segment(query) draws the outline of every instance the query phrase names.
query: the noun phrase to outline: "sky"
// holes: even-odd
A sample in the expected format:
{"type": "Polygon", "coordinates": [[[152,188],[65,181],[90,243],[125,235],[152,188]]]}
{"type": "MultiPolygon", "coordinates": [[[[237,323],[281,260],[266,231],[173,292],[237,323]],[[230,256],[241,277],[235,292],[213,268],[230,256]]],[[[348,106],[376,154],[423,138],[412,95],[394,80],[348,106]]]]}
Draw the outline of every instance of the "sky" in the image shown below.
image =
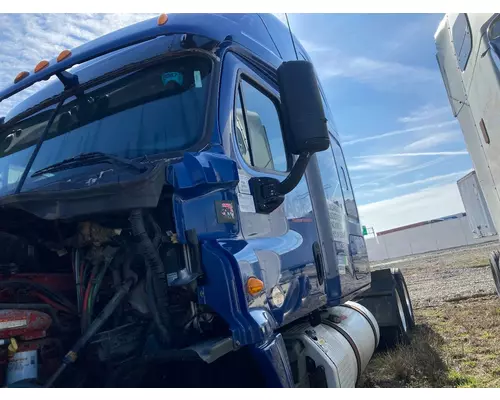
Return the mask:
{"type": "Polygon", "coordinates": [[[373,228],[378,232],[395,227],[445,216],[465,211],[455,182],[471,170],[472,166],[458,122],[453,116],[435,57],[434,34],[444,14],[292,14],[289,18],[292,29],[311,56],[323,86],[339,132],[360,213],[362,223],[373,228]]]}
{"type": "MultiPolygon", "coordinates": [[[[455,182],[468,173],[472,167],[458,123],[453,117],[435,58],[434,32],[443,16],[439,14],[289,14],[291,27],[312,58],[323,86],[339,132],[360,213],[362,223],[378,231],[430,219],[437,218],[465,211],[455,182]]],[[[0,87],[8,86],[19,71],[33,68],[41,59],[50,59],[64,49],[70,49],[104,34],[135,22],[158,15],[155,14],[0,14],[0,87]]],[[[0,104],[0,116],[4,115],[12,105],[36,90],[41,85],[35,85],[22,93],[0,104]]]]}

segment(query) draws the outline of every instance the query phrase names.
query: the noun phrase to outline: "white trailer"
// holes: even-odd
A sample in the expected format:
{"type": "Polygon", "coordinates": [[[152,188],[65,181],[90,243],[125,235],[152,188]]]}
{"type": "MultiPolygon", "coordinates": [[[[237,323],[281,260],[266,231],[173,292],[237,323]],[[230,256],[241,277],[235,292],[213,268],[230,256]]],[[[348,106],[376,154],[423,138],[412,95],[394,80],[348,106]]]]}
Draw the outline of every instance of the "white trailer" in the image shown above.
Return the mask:
{"type": "Polygon", "coordinates": [[[478,239],[497,235],[497,232],[494,226],[491,215],[488,208],[475,171],[473,171],[468,174],[457,181],[458,187],[466,213],[466,217],[474,238],[478,239]]]}
{"type": "MultiPolygon", "coordinates": [[[[480,14],[450,13],[445,15],[435,34],[435,39],[437,52],[436,56],[452,110],[461,127],[467,148],[469,152],[487,205],[496,229],[500,228],[500,146],[500,14],[480,14]]],[[[499,266],[500,252],[496,251],[491,256],[492,271],[497,289],[500,295],[500,270],[499,266]]]]}

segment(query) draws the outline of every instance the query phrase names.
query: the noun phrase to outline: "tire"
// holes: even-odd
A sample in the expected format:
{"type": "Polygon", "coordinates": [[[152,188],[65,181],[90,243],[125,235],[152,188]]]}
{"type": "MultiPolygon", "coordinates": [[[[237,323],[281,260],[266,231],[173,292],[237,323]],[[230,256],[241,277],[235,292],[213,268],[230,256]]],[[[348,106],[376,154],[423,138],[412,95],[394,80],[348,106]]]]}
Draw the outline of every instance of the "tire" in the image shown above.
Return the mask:
{"type": "Polygon", "coordinates": [[[403,304],[396,288],[394,288],[391,296],[394,307],[394,312],[396,324],[392,326],[380,327],[380,347],[388,349],[401,344],[409,344],[408,328],[408,324],[405,316],[403,304]]]}
{"type": "Polygon", "coordinates": [[[497,249],[491,253],[490,258],[490,266],[494,282],[496,288],[497,294],[500,298],[500,269],[499,265],[500,253],[497,249]]]}
{"type": "Polygon", "coordinates": [[[401,271],[397,268],[391,268],[391,272],[395,280],[397,292],[401,300],[406,321],[408,327],[408,331],[412,331],[415,326],[415,320],[414,313],[411,300],[404,277],[401,271]]]}

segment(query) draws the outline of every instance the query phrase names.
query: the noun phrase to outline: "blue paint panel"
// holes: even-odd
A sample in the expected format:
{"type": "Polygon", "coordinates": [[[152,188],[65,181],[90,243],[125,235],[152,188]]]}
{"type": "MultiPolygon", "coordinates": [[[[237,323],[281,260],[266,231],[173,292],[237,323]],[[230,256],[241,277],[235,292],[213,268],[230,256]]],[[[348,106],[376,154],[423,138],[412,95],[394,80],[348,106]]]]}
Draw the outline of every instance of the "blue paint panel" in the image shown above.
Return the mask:
{"type": "Polygon", "coordinates": [[[221,154],[209,152],[202,153],[186,153],[181,161],[169,166],[167,172],[167,181],[174,187],[175,191],[173,198],[176,229],[180,242],[185,243],[185,230],[195,229],[200,239],[234,238],[239,231],[238,215],[236,215],[236,223],[218,223],[215,202],[223,200],[237,202],[234,189],[238,180],[236,166],[234,161],[221,154]]]}
{"type": "MultiPolygon", "coordinates": [[[[312,250],[314,242],[318,241],[318,235],[307,185],[304,177],[297,187],[285,197],[285,205],[268,216],[246,212],[240,214],[242,230],[241,234],[246,241],[246,246],[227,240],[221,241],[221,245],[234,255],[239,264],[243,281],[254,275],[266,284],[266,295],[255,298],[247,296],[247,301],[250,308],[268,308],[279,326],[304,316],[326,303],[326,298],[323,285],[318,285],[317,272],[312,250]],[[281,287],[285,296],[285,302],[280,308],[274,307],[270,301],[272,288],[278,285],[281,287]],[[259,259],[258,255],[270,258],[266,263],[259,259]]],[[[223,130],[222,135],[225,152],[235,158],[238,165],[247,176],[272,176],[281,180],[285,176],[252,169],[248,167],[234,146],[233,121],[234,94],[236,89],[237,76],[236,71],[240,70],[276,95],[275,88],[268,84],[264,76],[259,75],[260,70],[232,54],[226,54],[223,61],[223,71],[219,112],[219,124],[223,130]]]]}
{"type": "Polygon", "coordinates": [[[294,387],[293,377],[284,341],[281,334],[277,334],[268,342],[260,346],[253,346],[252,351],[267,381],[267,387],[277,388],[278,387],[289,388],[294,387]]]}
{"type": "Polygon", "coordinates": [[[238,266],[234,258],[215,241],[207,241],[202,244],[202,254],[203,266],[206,276],[204,285],[200,287],[198,296],[200,304],[207,304],[228,323],[233,335],[233,340],[242,345],[263,342],[269,338],[277,327],[272,316],[264,309],[249,310],[244,291],[244,283],[240,274],[238,266]]]}
{"type": "Polygon", "coordinates": [[[256,277],[266,283],[266,290],[261,296],[253,297],[246,293],[246,302],[251,310],[264,308],[270,311],[276,324],[280,326],[306,315],[326,303],[323,287],[318,284],[315,266],[310,262],[300,262],[301,258],[312,258],[311,251],[301,250],[298,245],[301,241],[300,235],[290,230],[286,235],[275,237],[256,239],[246,241],[238,240],[233,241],[227,240],[220,241],[221,246],[233,254],[235,259],[239,264],[239,271],[243,283],[250,277],[256,277]],[[278,261],[282,266],[281,271],[277,272],[275,281],[268,277],[270,270],[278,265],[261,265],[256,252],[268,251],[275,253],[278,261]],[[271,290],[277,283],[282,287],[285,297],[284,304],[277,309],[269,302],[271,290]],[[285,256],[289,259],[293,259],[294,253],[298,259],[287,264],[283,261],[285,256]]]}
{"type": "Polygon", "coordinates": [[[185,153],[181,162],[175,163],[168,167],[167,176],[167,181],[176,189],[188,194],[192,194],[207,188],[211,189],[218,186],[223,187],[235,187],[238,181],[238,174],[235,162],[226,156],[209,151],[200,153],[185,153]]]}
{"type": "Polygon", "coordinates": [[[233,201],[236,207],[237,198],[233,192],[220,190],[188,199],[184,199],[178,195],[173,195],[174,206],[174,210],[176,217],[176,228],[180,242],[185,243],[184,233],[186,230],[195,229],[199,239],[218,239],[235,237],[239,230],[239,223],[220,223],[217,221],[216,206],[216,202],[222,200],[233,201]]]}

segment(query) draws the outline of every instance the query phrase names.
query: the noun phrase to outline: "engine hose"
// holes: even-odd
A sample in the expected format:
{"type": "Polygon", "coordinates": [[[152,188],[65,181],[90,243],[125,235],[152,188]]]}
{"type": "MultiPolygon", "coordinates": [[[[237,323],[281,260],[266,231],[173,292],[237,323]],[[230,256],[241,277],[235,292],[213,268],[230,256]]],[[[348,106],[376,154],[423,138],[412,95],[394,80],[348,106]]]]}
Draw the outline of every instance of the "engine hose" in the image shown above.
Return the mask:
{"type": "Polygon", "coordinates": [[[96,279],[95,284],[92,288],[91,293],[89,297],[88,320],[87,322],[90,323],[92,319],[93,312],[96,299],[107,271],[110,267],[116,269],[120,258],[115,255],[112,260],[106,261],[104,265],[101,269],[97,275],[96,279]]]}
{"type": "Polygon", "coordinates": [[[146,277],[146,291],[148,308],[150,309],[157,332],[162,340],[168,343],[170,339],[170,334],[166,326],[162,322],[159,315],[155,300],[155,296],[154,285],[152,277],[152,272],[150,268],[147,268],[146,277]]]}
{"type": "Polygon", "coordinates": [[[93,289],[95,285],[95,280],[99,270],[99,264],[95,264],[90,275],[87,286],[85,291],[85,295],[83,301],[83,307],[81,319],[81,324],[82,334],[86,330],[89,324],[90,318],[89,314],[90,312],[90,296],[93,289]]]}
{"type": "Polygon", "coordinates": [[[74,304],[68,300],[65,296],[60,293],[56,293],[46,286],[42,284],[26,280],[5,280],[0,282],[0,288],[7,287],[21,288],[28,287],[40,292],[46,295],[51,299],[64,306],[70,310],[73,314],[79,314],[74,304]]]}
{"type": "Polygon", "coordinates": [[[154,231],[154,236],[152,240],[153,244],[157,249],[161,243],[162,238],[160,226],[154,221],[154,218],[150,215],[152,214],[148,214],[148,220],[153,227],[154,231]]]}
{"type": "Polygon", "coordinates": [[[133,283],[133,279],[128,279],[118,290],[101,312],[92,323],[87,330],[77,341],[65,356],[61,365],[45,384],[44,387],[48,388],[52,386],[68,365],[73,363],[76,361],[79,352],[98,331],[110,317],[125,297],[128,294],[133,283]]]}
{"type": "MultiPolygon", "coordinates": [[[[168,307],[168,294],[167,296],[168,284],[165,269],[157,248],[146,231],[142,209],[136,209],[131,212],[129,219],[134,237],[138,238],[138,248],[139,252],[144,258],[146,266],[152,272],[154,299],[161,324],[168,329],[170,326],[170,317],[168,307]]],[[[167,344],[170,338],[165,336],[161,339],[167,344]]],[[[165,329],[159,328],[160,332],[165,333],[165,329]]]]}

